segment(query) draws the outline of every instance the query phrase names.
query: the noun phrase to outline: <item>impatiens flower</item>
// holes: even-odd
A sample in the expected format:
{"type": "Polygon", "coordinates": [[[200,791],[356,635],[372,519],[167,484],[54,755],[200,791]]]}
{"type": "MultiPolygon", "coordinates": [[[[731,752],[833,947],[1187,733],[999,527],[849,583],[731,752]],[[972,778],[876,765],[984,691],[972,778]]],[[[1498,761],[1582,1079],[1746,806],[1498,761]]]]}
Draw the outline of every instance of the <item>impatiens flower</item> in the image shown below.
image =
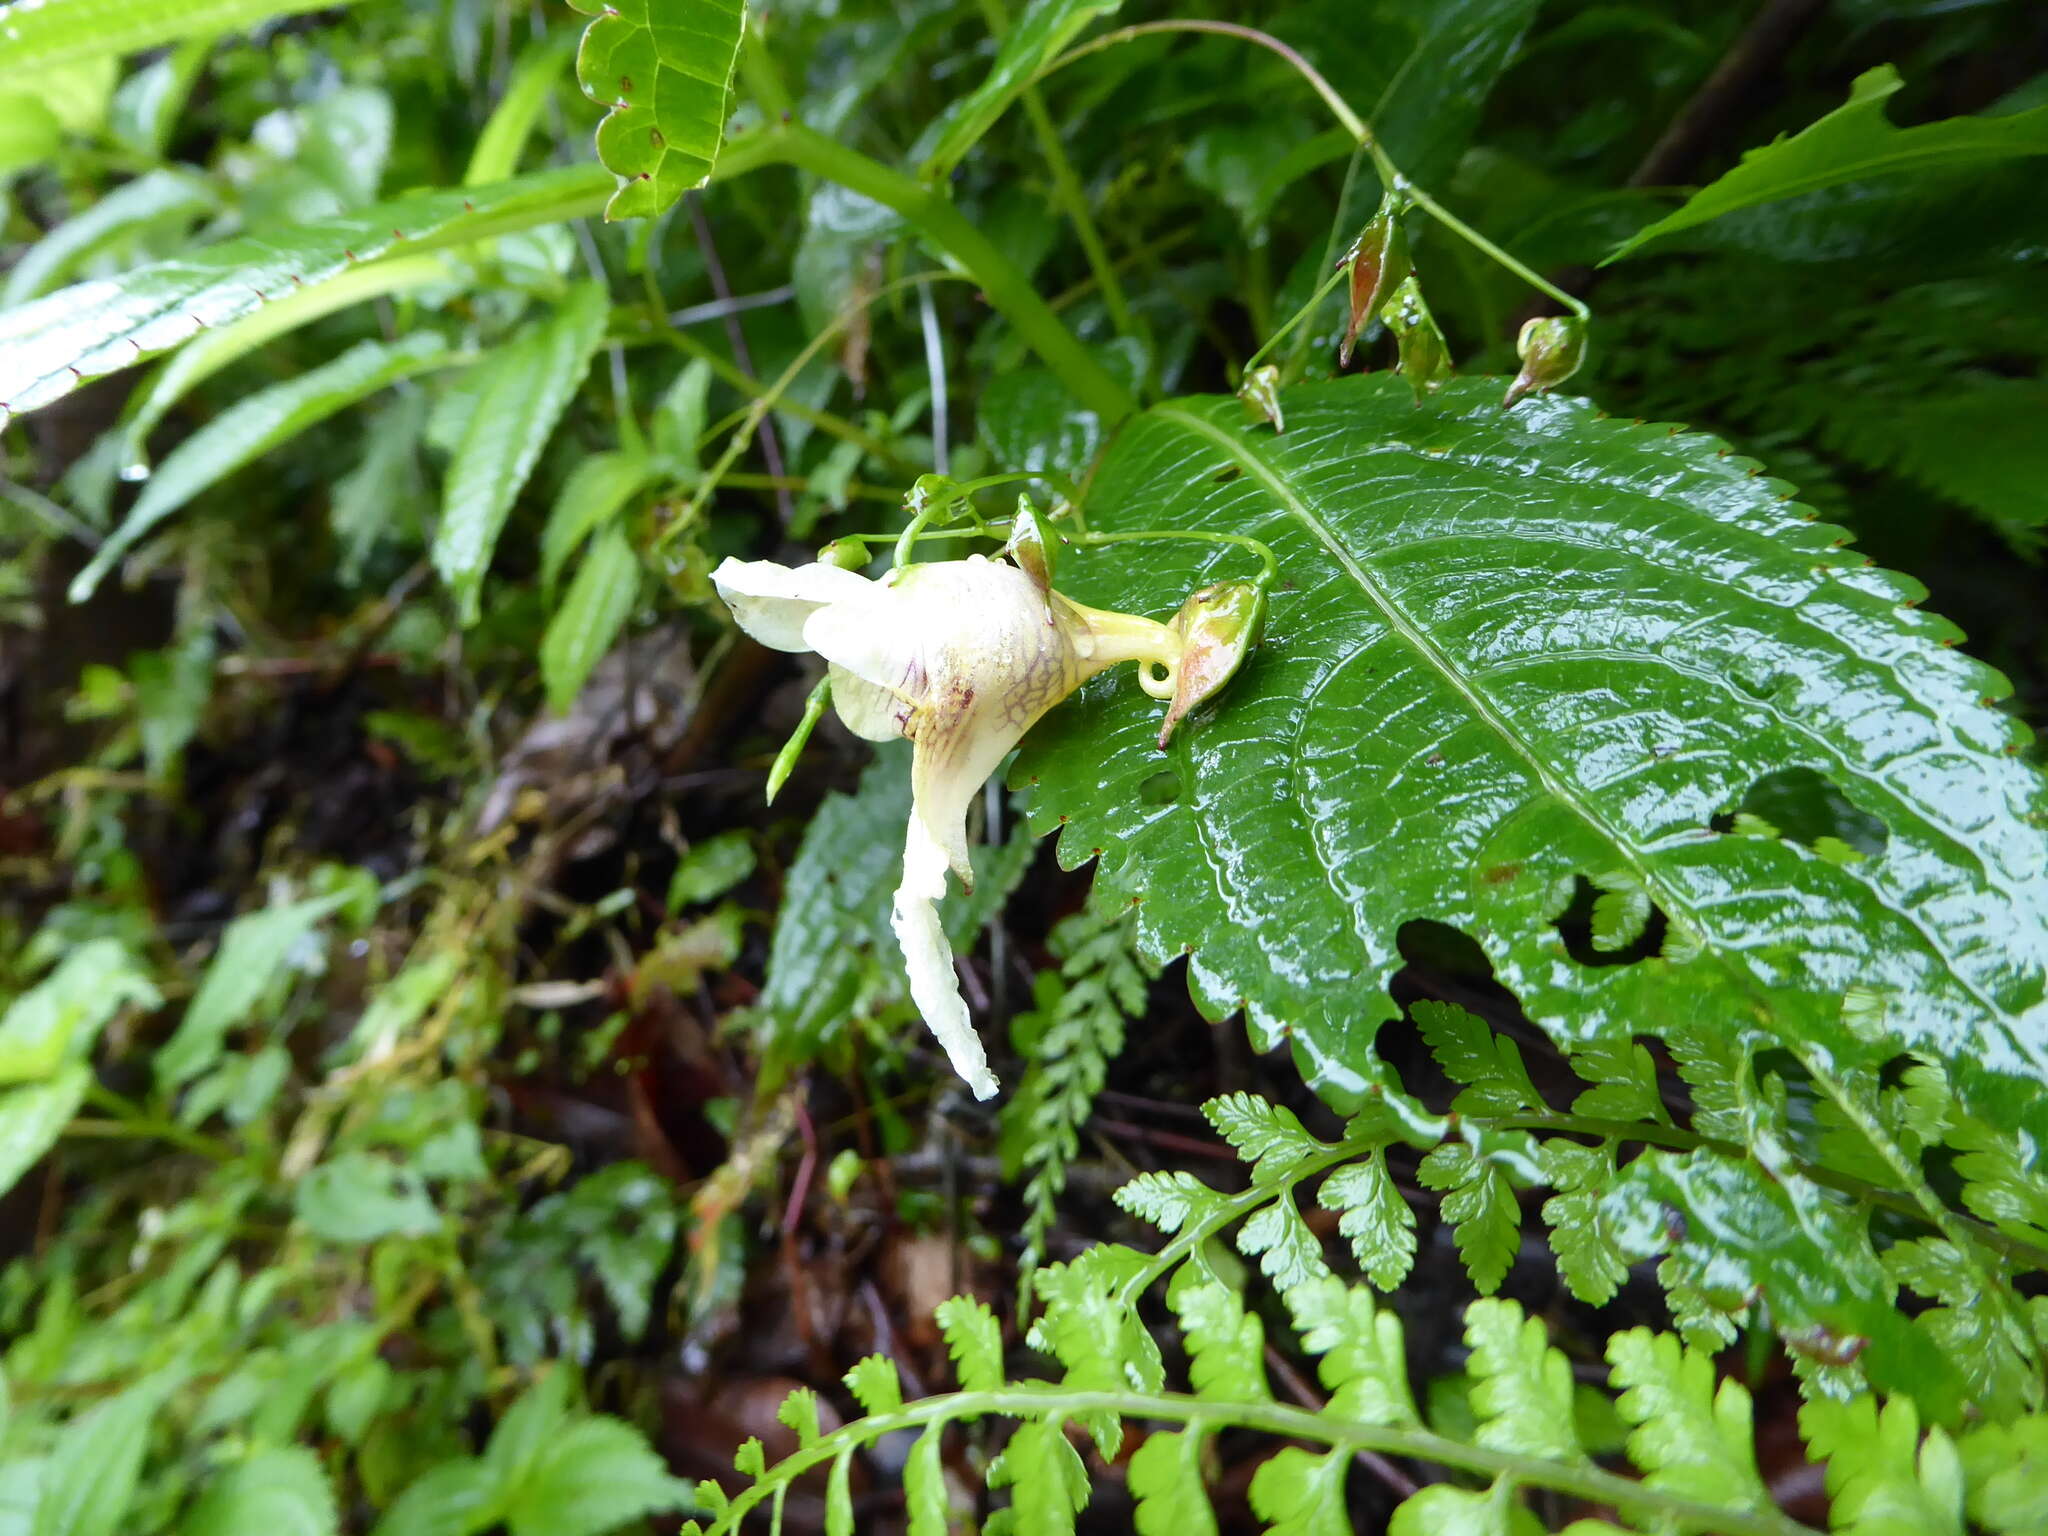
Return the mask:
{"type": "Polygon", "coordinates": [[[1035,722],[1088,678],[1120,661],[1139,660],[1141,685],[1155,698],[1171,698],[1184,639],[1165,625],[1135,616],[1086,608],[1052,591],[1043,574],[977,555],[961,560],[907,565],[876,581],[828,562],[792,568],[766,561],[725,560],[712,579],[742,628],[761,643],[783,651],[814,651],[829,662],[831,700],[848,728],[870,741],[904,737],[913,742],[913,804],[891,922],[905,957],[912,997],[956,1070],[980,1099],[998,1088],[957,986],[952,954],[936,913],[948,867],[972,888],[965,822],[973,795],[1035,722]]]}

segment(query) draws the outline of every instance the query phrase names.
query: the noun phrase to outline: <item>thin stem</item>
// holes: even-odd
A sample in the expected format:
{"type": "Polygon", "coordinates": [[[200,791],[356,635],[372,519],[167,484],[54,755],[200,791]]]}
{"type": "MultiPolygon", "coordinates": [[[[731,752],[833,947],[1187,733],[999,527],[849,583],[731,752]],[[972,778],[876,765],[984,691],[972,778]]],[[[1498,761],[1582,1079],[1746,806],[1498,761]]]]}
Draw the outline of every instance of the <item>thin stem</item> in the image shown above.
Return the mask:
{"type": "MultiPolygon", "coordinates": [[[[1352,150],[1326,240],[1321,267],[1327,271],[1338,265],[1344,230],[1343,221],[1360,168],[1366,157],[1364,144],[1352,150]]],[[[1290,374],[1298,369],[1311,337],[1307,330],[1303,330],[1288,359],[1287,369],[1290,374]]],[[[1326,286],[1322,291],[1326,295],[1329,290],[1326,286]]]]}
{"type": "MultiPolygon", "coordinates": [[[[732,306],[733,292],[721,261],[708,219],[703,211],[700,195],[693,190],[684,196],[696,243],[703,256],[716,299],[727,306],[722,322],[735,359],[740,367],[751,373],[753,365],[738,310],[732,306]]],[[[779,479],[786,473],[780,442],[773,421],[764,416],[759,420],[763,457],[768,474],[779,479]]],[[[794,501],[786,489],[776,491],[778,518],[786,530],[794,515],[794,501]]]]}
{"type": "Polygon", "coordinates": [[[1075,543],[1085,547],[1098,547],[1122,543],[1148,541],[1187,541],[1234,545],[1248,550],[1258,557],[1262,566],[1259,585],[1270,585],[1278,575],[1277,559],[1269,546],[1250,536],[1218,532],[1187,530],[1146,530],[1109,533],[1099,533],[1077,530],[1072,536],[1075,543]]]}
{"type": "Polygon", "coordinates": [[[771,1474],[736,1496],[709,1530],[732,1532],[751,1509],[805,1472],[857,1446],[901,1430],[992,1413],[1022,1420],[1070,1420],[1099,1415],[1182,1424],[1200,1432],[1239,1427],[1352,1452],[1369,1451],[1458,1468],[1521,1485],[1550,1488],[1593,1504],[1664,1519],[1683,1530],[1722,1532],[1729,1536],[1818,1536],[1812,1529],[1775,1510],[1740,1510],[1681,1497],[1582,1463],[1565,1463],[1472,1445],[1416,1427],[1362,1423],[1275,1402],[1215,1402],[1182,1394],[1075,1390],[1021,1383],[990,1391],[956,1392],[925,1398],[892,1412],[865,1417],[800,1449],[776,1465],[771,1474]]]}
{"type": "Polygon", "coordinates": [[[943,338],[928,284],[918,289],[920,321],[927,367],[931,422],[933,468],[940,475],[949,475],[951,466],[948,381],[943,338]]]}
{"type": "Polygon", "coordinates": [[[1415,186],[1390,166],[1382,166],[1389,176],[1389,185],[1398,189],[1409,201],[1429,214],[1455,234],[1530,285],[1565,307],[1580,320],[1590,320],[1592,311],[1583,301],[1547,280],[1452,214],[1426,192],[1415,186]]]}
{"type": "Polygon", "coordinates": [[[1347,269],[1340,265],[1323,282],[1307,302],[1267,340],[1244,365],[1240,372],[1240,377],[1248,376],[1261,360],[1295,329],[1309,319],[1327,296],[1347,275],[1347,269]]]}
{"type": "MultiPolygon", "coordinates": [[[[1019,95],[1054,184],[1054,200],[1072,221],[1090,267],[1100,285],[1111,320],[1120,335],[1132,333],[1131,318],[1120,283],[1092,217],[1084,190],[1035,84],[1027,84],[1019,95]]],[[[980,0],[980,7],[992,33],[1000,39],[1009,29],[1009,18],[1001,0],[980,0]]]]}
{"type": "Polygon", "coordinates": [[[1277,38],[1255,28],[1225,21],[1178,19],[1138,24],[1110,31],[1088,40],[1045,66],[1033,77],[1033,84],[1085,56],[1145,35],[1180,32],[1209,33],[1234,37],[1264,47],[1283,58],[1318,93],[1346,131],[1361,145],[1375,142],[1370,129],[1327,80],[1301,54],[1277,38]]]}
{"type": "Polygon", "coordinates": [[[1444,209],[1431,195],[1415,186],[1392,162],[1369,127],[1318,71],[1294,49],[1259,29],[1228,22],[1184,19],[1145,23],[1113,30],[1092,38],[1051,62],[1034,77],[1035,82],[1087,55],[1145,35],[1176,32],[1196,32],[1230,36],[1268,49],[1286,60],[1319,95],[1348,134],[1370,155],[1383,182],[1442,223],[1446,228],[1584,320],[1590,318],[1590,309],[1580,300],[1549,282],[1444,209]]]}
{"type": "MultiPolygon", "coordinates": [[[[901,457],[889,445],[843,417],[796,400],[781,401],[779,408],[832,436],[860,447],[869,455],[914,472],[917,467],[901,457]]],[[[692,358],[704,360],[718,377],[753,400],[764,396],[771,387],[682,330],[659,329],[649,333],[649,339],[661,341],[692,358]]]]}

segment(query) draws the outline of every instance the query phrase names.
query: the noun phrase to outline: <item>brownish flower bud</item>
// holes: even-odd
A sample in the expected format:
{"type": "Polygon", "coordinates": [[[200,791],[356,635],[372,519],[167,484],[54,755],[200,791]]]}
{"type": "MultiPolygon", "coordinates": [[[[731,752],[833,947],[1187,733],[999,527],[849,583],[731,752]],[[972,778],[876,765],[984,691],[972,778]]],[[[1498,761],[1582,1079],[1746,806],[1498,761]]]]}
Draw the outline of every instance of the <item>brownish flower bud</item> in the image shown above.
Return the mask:
{"type": "Polygon", "coordinates": [[[1216,696],[1238,671],[1262,636],[1267,604],[1266,588],[1248,581],[1226,581],[1208,585],[1191,594],[1168,627],[1183,640],[1183,648],[1176,674],[1175,689],[1157,742],[1164,751],[1176,726],[1186,714],[1216,696]]]}
{"type": "Polygon", "coordinates": [[[1410,274],[1411,266],[1405,232],[1399,218],[1399,204],[1391,192],[1383,200],[1380,209],[1341,261],[1350,265],[1350,320],[1340,348],[1340,368],[1348,365],[1359,331],[1374,314],[1383,297],[1410,274]]]}

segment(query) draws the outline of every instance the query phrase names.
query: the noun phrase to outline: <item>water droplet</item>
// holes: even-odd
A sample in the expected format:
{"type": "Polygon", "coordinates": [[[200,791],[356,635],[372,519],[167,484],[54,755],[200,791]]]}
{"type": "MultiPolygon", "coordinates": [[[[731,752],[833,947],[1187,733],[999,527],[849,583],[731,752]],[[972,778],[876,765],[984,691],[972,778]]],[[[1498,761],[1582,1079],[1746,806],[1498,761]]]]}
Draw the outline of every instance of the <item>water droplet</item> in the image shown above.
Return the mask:
{"type": "Polygon", "coordinates": [[[125,482],[134,483],[148,479],[153,470],[147,462],[135,461],[123,465],[118,472],[120,479],[125,482]]]}

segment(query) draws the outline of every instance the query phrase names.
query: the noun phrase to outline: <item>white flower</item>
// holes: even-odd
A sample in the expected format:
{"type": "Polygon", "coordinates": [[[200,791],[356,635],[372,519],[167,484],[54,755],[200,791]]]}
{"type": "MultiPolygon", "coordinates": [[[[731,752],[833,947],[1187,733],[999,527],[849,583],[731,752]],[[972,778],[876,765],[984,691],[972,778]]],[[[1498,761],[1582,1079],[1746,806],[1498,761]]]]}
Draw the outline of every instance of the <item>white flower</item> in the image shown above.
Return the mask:
{"type": "Polygon", "coordinates": [[[913,805],[891,922],[905,956],[912,997],[960,1076],[985,1100],[998,1088],[957,987],[952,954],[936,913],[949,867],[972,888],[964,821],[974,794],[1037,719],[1091,676],[1122,660],[1141,660],[1141,684],[1156,697],[1169,697],[1183,640],[1158,622],[1075,605],[1017,566],[976,555],[963,560],[908,565],[877,581],[823,562],[792,569],[769,561],[724,561],[712,578],[742,628],[763,644],[788,652],[815,651],[830,663],[831,699],[847,727],[868,740],[907,738],[913,742],[913,805]]]}

